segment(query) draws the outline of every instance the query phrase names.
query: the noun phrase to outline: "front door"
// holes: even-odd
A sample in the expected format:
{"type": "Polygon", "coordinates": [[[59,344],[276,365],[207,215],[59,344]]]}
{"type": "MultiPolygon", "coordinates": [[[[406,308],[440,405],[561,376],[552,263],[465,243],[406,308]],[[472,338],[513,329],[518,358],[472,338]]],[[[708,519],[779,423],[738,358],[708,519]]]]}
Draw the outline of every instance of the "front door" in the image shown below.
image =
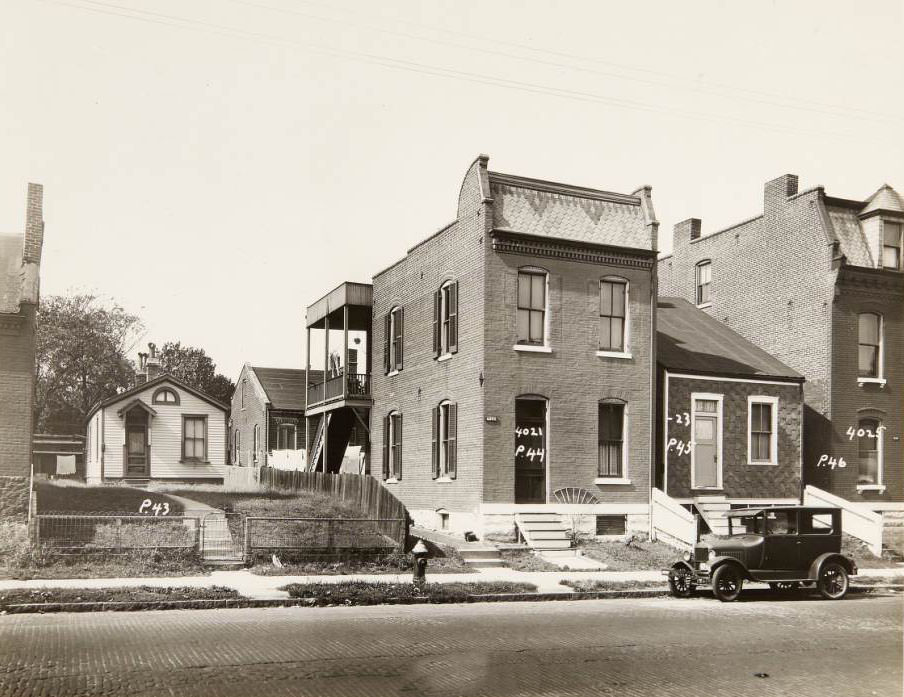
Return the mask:
{"type": "Polygon", "coordinates": [[[126,435],[127,457],[126,476],[148,476],[148,459],[147,436],[147,427],[142,425],[128,425],[126,435]]]}
{"type": "Polygon", "coordinates": [[[694,478],[693,487],[698,488],[716,488],[718,484],[718,444],[717,440],[718,426],[718,417],[714,415],[696,415],[694,425],[694,478]]]}
{"type": "Polygon", "coordinates": [[[546,449],[547,411],[546,400],[541,398],[520,398],[516,400],[515,437],[515,503],[546,503],[546,474],[547,454],[546,449]]]}

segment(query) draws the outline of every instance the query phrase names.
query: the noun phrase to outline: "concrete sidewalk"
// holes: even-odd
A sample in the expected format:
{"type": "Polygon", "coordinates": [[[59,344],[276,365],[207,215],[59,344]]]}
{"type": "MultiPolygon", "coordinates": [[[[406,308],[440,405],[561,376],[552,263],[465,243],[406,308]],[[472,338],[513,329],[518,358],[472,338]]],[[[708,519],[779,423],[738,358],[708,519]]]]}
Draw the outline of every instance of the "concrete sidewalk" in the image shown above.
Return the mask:
{"type": "MultiPolygon", "coordinates": [[[[208,576],[66,579],[0,580],[0,591],[15,589],[61,588],[101,588],[139,586],[200,588],[214,586],[228,587],[251,599],[286,599],[289,594],[277,589],[291,583],[338,583],[352,581],[379,583],[410,583],[411,573],[401,574],[311,575],[305,576],[263,576],[254,574],[247,570],[233,571],[214,571],[208,576]]],[[[533,583],[541,593],[571,593],[571,589],[559,584],[563,580],[638,581],[651,582],[660,581],[665,585],[665,578],[658,570],[626,572],[607,571],[587,572],[524,572],[503,568],[493,568],[467,573],[430,574],[428,566],[427,581],[433,583],[470,582],[489,582],[496,581],[533,583]]],[[[890,576],[904,578],[904,568],[860,569],[859,577],[883,577],[890,576]]]]}

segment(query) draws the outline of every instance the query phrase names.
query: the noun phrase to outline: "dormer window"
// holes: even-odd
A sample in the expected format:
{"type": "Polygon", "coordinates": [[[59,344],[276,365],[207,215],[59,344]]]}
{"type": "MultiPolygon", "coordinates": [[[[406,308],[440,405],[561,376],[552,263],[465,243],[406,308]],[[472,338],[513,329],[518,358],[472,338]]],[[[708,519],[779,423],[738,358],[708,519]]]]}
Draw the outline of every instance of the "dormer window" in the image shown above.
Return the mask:
{"type": "Polygon", "coordinates": [[[158,404],[179,405],[179,398],[176,392],[168,388],[161,388],[155,392],[152,398],[152,404],[158,404]]]}
{"type": "Polygon", "coordinates": [[[904,227],[901,223],[884,221],[883,229],[882,268],[900,270],[901,266],[902,232],[904,227]]]}

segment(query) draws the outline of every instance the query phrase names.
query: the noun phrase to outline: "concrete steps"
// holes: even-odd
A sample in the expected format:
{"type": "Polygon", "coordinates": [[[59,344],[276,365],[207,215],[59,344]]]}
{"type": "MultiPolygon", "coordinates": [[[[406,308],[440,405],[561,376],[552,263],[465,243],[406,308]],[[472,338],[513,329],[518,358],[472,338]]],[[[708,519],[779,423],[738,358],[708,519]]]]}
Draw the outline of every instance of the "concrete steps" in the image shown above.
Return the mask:
{"type": "Polygon", "coordinates": [[[569,529],[563,522],[560,514],[544,512],[536,513],[519,513],[515,515],[515,522],[517,530],[531,549],[540,550],[566,550],[572,547],[571,540],[569,536],[569,529]]]}
{"type": "Polygon", "coordinates": [[[459,548],[459,553],[468,565],[475,568],[503,568],[505,564],[497,548],[489,545],[483,545],[479,543],[470,543],[459,548]]]}
{"type": "Polygon", "coordinates": [[[694,503],[695,507],[709,527],[712,534],[717,535],[728,535],[729,531],[728,522],[725,514],[732,509],[725,496],[712,496],[710,497],[694,497],[694,503]]]}

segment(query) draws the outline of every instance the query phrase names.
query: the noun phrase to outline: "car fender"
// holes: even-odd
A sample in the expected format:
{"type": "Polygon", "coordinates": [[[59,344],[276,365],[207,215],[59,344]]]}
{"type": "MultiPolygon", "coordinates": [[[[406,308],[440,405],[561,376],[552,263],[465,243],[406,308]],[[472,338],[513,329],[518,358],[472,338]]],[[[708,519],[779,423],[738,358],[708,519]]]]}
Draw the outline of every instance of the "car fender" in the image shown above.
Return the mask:
{"type": "Polygon", "coordinates": [[[694,570],[693,566],[687,561],[683,559],[679,559],[672,563],[669,567],[669,572],[679,567],[684,568],[688,571],[693,574],[694,570]]]}
{"type": "Polygon", "coordinates": [[[831,561],[835,561],[841,564],[845,569],[849,575],[854,575],[858,572],[856,565],[852,559],[840,553],[834,552],[829,552],[821,555],[814,559],[810,566],[808,576],[810,580],[818,580],[822,567],[827,563],[831,561]]]}
{"type": "Polygon", "coordinates": [[[709,561],[710,571],[710,575],[713,576],[718,568],[730,564],[736,566],[744,579],[750,579],[751,576],[745,564],[733,557],[723,556],[718,556],[709,561]]]}

